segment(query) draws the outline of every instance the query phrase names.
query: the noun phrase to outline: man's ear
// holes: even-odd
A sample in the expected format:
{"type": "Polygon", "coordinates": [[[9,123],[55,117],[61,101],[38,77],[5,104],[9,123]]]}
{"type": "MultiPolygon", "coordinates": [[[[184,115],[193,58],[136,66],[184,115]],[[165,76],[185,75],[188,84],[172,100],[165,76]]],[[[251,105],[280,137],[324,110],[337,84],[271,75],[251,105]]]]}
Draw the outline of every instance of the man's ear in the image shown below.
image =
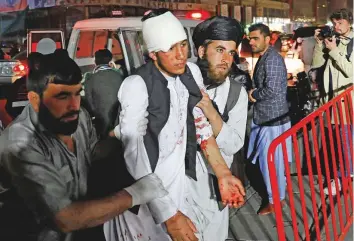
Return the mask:
{"type": "Polygon", "coordinates": [[[271,37],[270,36],[266,36],[265,39],[266,43],[270,43],[271,37]]]}
{"type": "Polygon", "coordinates": [[[35,111],[35,112],[39,112],[40,101],[40,97],[39,94],[33,91],[29,91],[28,94],[28,99],[30,103],[35,111]]]}
{"type": "Polygon", "coordinates": [[[157,59],[157,53],[151,52],[150,51],[149,56],[153,61],[156,61],[157,59]]]}
{"type": "Polygon", "coordinates": [[[203,58],[205,54],[205,50],[206,50],[204,46],[200,46],[198,49],[198,56],[200,59],[204,59],[203,58]]]}

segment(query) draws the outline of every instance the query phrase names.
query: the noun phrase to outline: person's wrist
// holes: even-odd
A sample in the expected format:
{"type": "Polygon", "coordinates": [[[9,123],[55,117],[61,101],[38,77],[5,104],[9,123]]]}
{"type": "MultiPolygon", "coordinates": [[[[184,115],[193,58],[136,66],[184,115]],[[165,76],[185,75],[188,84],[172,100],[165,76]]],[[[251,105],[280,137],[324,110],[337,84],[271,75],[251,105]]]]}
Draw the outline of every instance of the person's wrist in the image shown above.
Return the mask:
{"type": "Polygon", "coordinates": [[[124,203],[128,206],[125,208],[129,208],[133,207],[133,197],[129,192],[124,189],[122,190],[117,193],[116,192],[115,199],[116,197],[119,201],[120,200],[124,199],[125,201],[124,203]]]}
{"type": "Polygon", "coordinates": [[[232,176],[232,174],[229,168],[226,167],[228,166],[218,166],[213,170],[215,174],[218,179],[221,178],[227,177],[228,176],[232,176]]]}
{"type": "Polygon", "coordinates": [[[177,218],[179,214],[179,212],[177,212],[177,213],[165,221],[165,225],[168,226],[175,222],[175,221],[177,218]]]}
{"type": "Polygon", "coordinates": [[[219,115],[215,109],[214,109],[210,116],[211,117],[207,119],[211,122],[215,122],[219,116],[219,115]]]}

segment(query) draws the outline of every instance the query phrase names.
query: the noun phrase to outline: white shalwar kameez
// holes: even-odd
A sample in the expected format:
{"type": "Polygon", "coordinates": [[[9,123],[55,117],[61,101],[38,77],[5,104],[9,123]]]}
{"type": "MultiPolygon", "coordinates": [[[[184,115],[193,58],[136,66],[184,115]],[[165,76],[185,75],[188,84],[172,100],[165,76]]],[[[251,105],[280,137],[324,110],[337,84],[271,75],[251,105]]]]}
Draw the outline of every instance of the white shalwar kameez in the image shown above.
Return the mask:
{"type": "MultiPolygon", "coordinates": [[[[199,241],[224,241],[228,237],[229,217],[229,208],[225,207],[221,212],[215,199],[211,199],[209,173],[213,174],[213,172],[202,154],[198,151],[197,156],[197,181],[187,177],[186,178],[189,188],[186,197],[189,208],[188,215],[197,226],[197,229],[200,231],[198,235],[199,241]]],[[[248,98],[246,90],[242,87],[237,103],[229,113],[229,121],[223,123],[222,129],[216,139],[222,155],[229,168],[231,167],[235,153],[241,149],[244,144],[244,140],[246,127],[247,115],[248,98]]],[[[224,113],[230,86],[230,80],[228,77],[225,82],[216,88],[207,90],[210,99],[214,100],[219,109],[220,113],[224,113]]]]}
{"type": "MultiPolygon", "coordinates": [[[[146,205],[141,205],[138,216],[129,211],[127,211],[108,222],[104,223],[104,232],[107,241],[166,241],[171,240],[163,223],[180,211],[186,215],[188,209],[185,204],[185,198],[183,194],[186,193],[185,164],[185,156],[187,140],[186,124],[187,114],[187,108],[189,93],[178,77],[176,78],[165,76],[168,82],[168,88],[170,91],[170,114],[167,122],[159,135],[159,159],[154,173],[158,175],[169,194],[165,197],[156,199],[146,205]]],[[[123,83],[118,94],[118,98],[122,106],[123,115],[120,120],[122,141],[123,141],[125,149],[124,155],[127,169],[136,180],[152,172],[150,164],[143,141],[143,137],[137,131],[138,122],[143,119],[148,105],[148,94],[146,86],[143,79],[139,75],[134,75],[127,78],[123,83]]],[[[204,88],[203,81],[199,68],[195,64],[187,63],[190,69],[196,82],[200,88],[204,88]]],[[[212,130],[210,124],[201,131],[206,140],[212,135],[212,130]]],[[[194,108],[193,114],[196,119],[204,115],[199,108],[194,108]]]]}

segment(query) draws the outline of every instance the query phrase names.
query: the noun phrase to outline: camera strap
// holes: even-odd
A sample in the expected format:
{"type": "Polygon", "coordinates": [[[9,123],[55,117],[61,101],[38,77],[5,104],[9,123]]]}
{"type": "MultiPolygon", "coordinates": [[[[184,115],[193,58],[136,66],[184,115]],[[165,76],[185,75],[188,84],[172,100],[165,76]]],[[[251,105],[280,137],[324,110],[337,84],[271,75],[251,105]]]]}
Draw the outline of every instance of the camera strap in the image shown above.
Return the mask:
{"type": "Polygon", "coordinates": [[[347,46],[347,53],[346,57],[348,61],[350,61],[350,57],[352,53],[353,49],[353,38],[351,38],[347,46]]]}

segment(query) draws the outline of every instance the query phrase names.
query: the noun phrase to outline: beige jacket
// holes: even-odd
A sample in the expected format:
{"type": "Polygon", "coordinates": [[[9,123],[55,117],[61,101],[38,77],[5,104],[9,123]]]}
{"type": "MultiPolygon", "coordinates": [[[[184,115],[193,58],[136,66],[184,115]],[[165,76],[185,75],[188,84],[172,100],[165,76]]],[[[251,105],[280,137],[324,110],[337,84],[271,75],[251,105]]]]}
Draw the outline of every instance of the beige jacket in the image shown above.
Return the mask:
{"type": "MultiPolygon", "coordinates": [[[[353,83],[353,52],[350,56],[348,61],[347,56],[347,47],[350,41],[349,39],[341,39],[338,47],[334,49],[329,52],[329,59],[326,65],[324,75],[324,87],[326,94],[328,94],[329,88],[329,71],[331,70],[333,85],[334,95],[336,96],[342,92],[347,88],[340,88],[353,83]]],[[[323,66],[325,63],[324,52],[323,54],[324,44],[315,44],[314,54],[312,64],[312,68],[317,68],[323,66]]],[[[353,32],[352,30],[348,38],[353,38],[353,32]]],[[[328,95],[325,98],[326,103],[328,100],[328,95]]],[[[346,106],[342,105],[342,108],[349,108],[346,106]]],[[[347,122],[344,120],[345,124],[347,122]]],[[[333,117],[332,122],[333,124],[333,117]]]]}
{"type": "MultiPolygon", "coordinates": [[[[350,40],[345,39],[341,39],[340,43],[339,43],[338,47],[329,52],[329,59],[326,66],[324,74],[324,86],[326,93],[328,93],[329,85],[329,69],[331,69],[333,85],[333,89],[336,95],[343,91],[336,92],[335,90],[341,87],[349,84],[353,82],[353,54],[352,52],[349,58],[349,62],[346,56],[347,54],[347,47],[350,40]]],[[[317,68],[323,66],[325,63],[324,52],[323,54],[324,44],[316,44],[315,46],[313,59],[312,64],[312,68],[317,68]]],[[[353,30],[348,37],[353,38],[353,30]]]]}

